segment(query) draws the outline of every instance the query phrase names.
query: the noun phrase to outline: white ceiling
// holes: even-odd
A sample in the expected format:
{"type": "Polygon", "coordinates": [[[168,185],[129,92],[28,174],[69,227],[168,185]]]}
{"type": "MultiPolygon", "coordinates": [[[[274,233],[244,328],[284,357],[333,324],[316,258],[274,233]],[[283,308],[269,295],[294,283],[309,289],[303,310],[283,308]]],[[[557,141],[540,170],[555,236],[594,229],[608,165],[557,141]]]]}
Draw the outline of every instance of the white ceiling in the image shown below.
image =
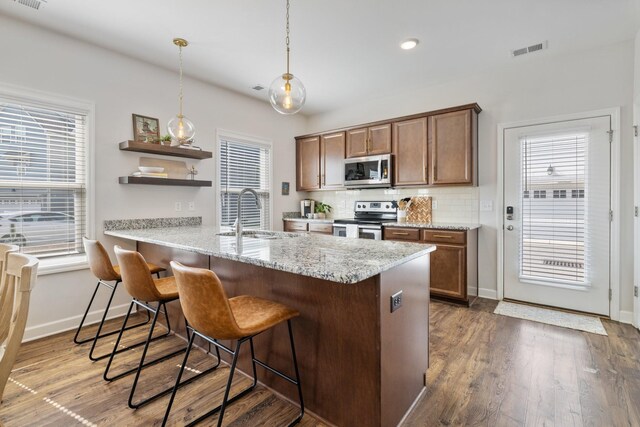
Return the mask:
{"type": "MultiPolygon", "coordinates": [[[[302,113],[314,114],[397,92],[405,92],[415,87],[436,84],[529,58],[510,58],[509,50],[545,40],[549,40],[549,50],[531,55],[559,55],[634,38],[636,27],[636,0],[292,0],[291,13],[292,73],[301,79],[307,88],[307,103],[302,113]],[[417,37],[422,42],[412,51],[401,51],[397,44],[406,37],[417,37]]],[[[37,12],[12,0],[0,0],[0,12],[173,70],[177,70],[177,48],[171,43],[174,36],[184,37],[191,43],[184,51],[185,74],[265,100],[267,90],[256,92],[250,88],[259,82],[268,87],[273,79],[285,71],[284,28],[284,0],[103,0],[47,0],[37,12]]]]}

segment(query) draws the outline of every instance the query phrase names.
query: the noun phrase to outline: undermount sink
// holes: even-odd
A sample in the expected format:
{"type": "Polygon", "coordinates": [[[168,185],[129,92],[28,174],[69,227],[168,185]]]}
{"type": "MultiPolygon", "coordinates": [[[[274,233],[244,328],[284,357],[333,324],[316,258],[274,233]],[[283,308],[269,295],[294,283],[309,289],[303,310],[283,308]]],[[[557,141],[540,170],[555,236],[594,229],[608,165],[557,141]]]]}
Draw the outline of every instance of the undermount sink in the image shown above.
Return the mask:
{"type": "MultiPolygon", "coordinates": [[[[258,230],[246,230],[242,232],[242,237],[259,239],[266,240],[274,240],[278,239],[285,238],[299,237],[303,235],[302,233],[292,233],[278,232],[258,230]]],[[[226,232],[217,233],[218,236],[236,237],[236,232],[230,231],[226,232]]]]}

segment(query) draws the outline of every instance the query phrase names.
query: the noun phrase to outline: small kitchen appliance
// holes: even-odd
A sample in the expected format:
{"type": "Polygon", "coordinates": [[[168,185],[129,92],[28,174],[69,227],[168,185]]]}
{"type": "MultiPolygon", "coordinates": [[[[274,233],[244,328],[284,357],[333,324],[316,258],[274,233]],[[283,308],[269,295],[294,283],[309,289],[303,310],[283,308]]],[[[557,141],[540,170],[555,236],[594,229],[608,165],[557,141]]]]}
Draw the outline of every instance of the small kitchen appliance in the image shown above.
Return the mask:
{"type": "Polygon", "coordinates": [[[354,208],[354,217],[346,219],[338,219],[334,220],[333,231],[333,235],[337,236],[378,240],[382,240],[382,223],[397,222],[397,206],[395,202],[391,201],[356,201],[354,208]]]}
{"type": "Polygon", "coordinates": [[[354,188],[382,188],[391,186],[391,177],[392,173],[391,168],[392,164],[391,159],[391,154],[382,155],[354,158],[349,158],[344,160],[345,179],[344,182],[345,187],[354,188]]]}
{"type": "Polygon", "coordinates": [[[303,218],[307,218],[309,214],[313,215],[314,214],[315,206],[315,201],[310,199],[305,199],[300,202],[301,209],[300,210],[301,215],[303,218]]]}

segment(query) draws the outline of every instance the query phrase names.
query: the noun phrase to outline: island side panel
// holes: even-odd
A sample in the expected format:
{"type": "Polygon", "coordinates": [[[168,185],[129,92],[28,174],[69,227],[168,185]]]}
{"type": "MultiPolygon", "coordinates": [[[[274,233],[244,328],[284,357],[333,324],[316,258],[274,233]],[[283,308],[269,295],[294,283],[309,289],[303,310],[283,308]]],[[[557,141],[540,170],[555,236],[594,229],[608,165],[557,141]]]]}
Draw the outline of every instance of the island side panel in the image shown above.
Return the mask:
{"type": "MultiPolygon", "coordinates": [[[[220,278],[229,297],[248,294],[277,301],[300,311],[301,315],[292,321],[305,404],[309,410],[336,426],[361,425],[380,426],[380,343],[378,299],[379,289],[377,276],[355,284],[343,284],[260,267],[234,261],[211,257],[211,268],[220,278]]],[[[256,355],[260,359],[290,375],[294,375],[286,326],[282,325],[255,338],[256,355]]],[[[263,369],[257,368],[260,381],[297,403],[297,392],[295,387],[263,369]]],[[[250,372],[248,351],[239,365],[244,372],[250,372]]]]}
{"type": "Polygon", "coordinates": [[[428,366],[429,306],[430,255],[427,254],[382,273],[380,277],[381,365],[382,369],[381,380],[382,426],[396,426],[410,408],[425,386],[424,379],[428,366]],[[391,296],[402,290],[402,305],[392,313],[391,308],[391,296]]]}

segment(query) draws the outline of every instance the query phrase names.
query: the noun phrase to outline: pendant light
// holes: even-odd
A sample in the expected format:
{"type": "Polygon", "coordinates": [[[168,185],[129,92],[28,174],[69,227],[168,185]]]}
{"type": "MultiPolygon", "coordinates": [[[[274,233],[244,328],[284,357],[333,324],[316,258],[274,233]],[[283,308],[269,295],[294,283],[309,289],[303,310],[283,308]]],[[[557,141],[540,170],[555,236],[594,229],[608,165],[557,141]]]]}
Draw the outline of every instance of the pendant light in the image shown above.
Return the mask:
{"type": "Polygon", "coordinates": [[[287,66],[286,73],[276,78],[272,83],[269,90],[269,96],[271,104],[276,111],[282,114],[289,115],[294,114],[301,110],[305,102],[306,96],[306,91],[304,86],[300,80],[290,73],[289,61],[290,53],[290,39],[289,16],[290,0],[286,0],[286,64],[287,66]]]}
{"type": "Polygon", "coordinates": [[[179,71],[179,113],[168,122],[168,131],[172,138],[177,141],[181,145],[188,145],[192,143],[195,133],[195,129],[193,123],[183,115],[183,77],[182,54],[182,48],[187,46],[188,42],[184,39],[180,38],[174,38],[173,42],[179,49],[179,62],[180,66],[179,71]]]}

